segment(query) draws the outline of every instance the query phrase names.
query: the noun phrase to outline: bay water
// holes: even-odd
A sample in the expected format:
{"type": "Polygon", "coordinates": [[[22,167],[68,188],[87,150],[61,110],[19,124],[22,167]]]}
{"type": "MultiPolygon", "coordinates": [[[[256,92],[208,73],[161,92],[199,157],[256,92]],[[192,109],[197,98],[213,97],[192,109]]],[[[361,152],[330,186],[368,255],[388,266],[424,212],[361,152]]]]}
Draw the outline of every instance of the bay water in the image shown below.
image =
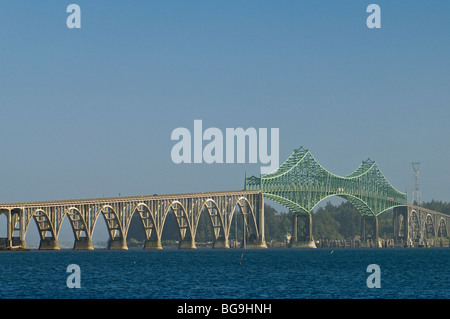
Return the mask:
{"type": "Polygon", "coordinates": [[[76,251],[72,250],[44,251],[0,252],[0,298],[67,299],[87,298],[92,299],[259,299],[361,299],[373,298],[394,299],[450,299],[450,247],[440,248],[369,248],[303,249],[225,250],[203,249],[191,250],[165,249],[157,251],[132,249],[125,251],[96,250],[92,251],[76,251]],[[68,265],[79,265],[80,288],[69,288],[66,281],[73,273],[67,271],[68,265]],[[380,288],[369,288],[367,282],[372,273],[368,269],[368,265],[379,265],[380,288]]]}

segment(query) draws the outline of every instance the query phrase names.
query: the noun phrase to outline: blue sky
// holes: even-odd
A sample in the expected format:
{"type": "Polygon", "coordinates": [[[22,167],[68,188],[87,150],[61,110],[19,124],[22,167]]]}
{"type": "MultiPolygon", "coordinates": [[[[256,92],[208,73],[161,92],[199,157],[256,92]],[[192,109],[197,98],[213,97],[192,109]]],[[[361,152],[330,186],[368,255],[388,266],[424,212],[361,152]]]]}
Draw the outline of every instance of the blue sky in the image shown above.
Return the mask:
{"type": "Polygon", "coordinates": [[[449,1],[243,1],[0,1],[0,110],[1,180],[0,201],[5,202],[154,194],[242,189],[245,174],[259,174],[259,164],[174,164],[171,160],[171,131],[180,126],[193,130],[193,120],[202,119],[204,128],[280,128],[280,162],[301,146],[306,147],[327,170],[339,175],[347,175],[368,157],[375,160],[384,174],[394,186],[410,196],[414,174],[410,162],[420,161],[422,200],[450,200],[450,104],[450,42],[449,1]],[[71,2],[81,6],[81,29],[68,29],[66,8],[71,2]],[[381,29],[368,29],[366,8],[372,2],[381,6],[381,29]]]}

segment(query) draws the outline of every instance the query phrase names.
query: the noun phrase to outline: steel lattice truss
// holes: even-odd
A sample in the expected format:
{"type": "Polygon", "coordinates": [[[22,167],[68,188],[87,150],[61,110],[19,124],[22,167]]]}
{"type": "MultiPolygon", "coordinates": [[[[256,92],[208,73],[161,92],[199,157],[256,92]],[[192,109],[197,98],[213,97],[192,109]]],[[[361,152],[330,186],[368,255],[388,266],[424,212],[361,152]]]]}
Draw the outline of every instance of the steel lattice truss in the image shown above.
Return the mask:
{"type": "Polygon", "coordinates": [[[369,159],[365,161],[352,173],[344,177],[338,176],[327,171],[316,161],[309,151],[301,148],[295,150],[292,154],[278,169],[271,173],[260,177],[253,176],[246,179],[246,190],[261,190],[265,197],[281,204],[295,213],[305,213],[310,214],[315,206],[324,199],[331,196],[339,196],[351,202],[363,216],[376,216],[392,208],[407,205],[407,196],[394,188],[383,175],[375,162],[369,159]]]}

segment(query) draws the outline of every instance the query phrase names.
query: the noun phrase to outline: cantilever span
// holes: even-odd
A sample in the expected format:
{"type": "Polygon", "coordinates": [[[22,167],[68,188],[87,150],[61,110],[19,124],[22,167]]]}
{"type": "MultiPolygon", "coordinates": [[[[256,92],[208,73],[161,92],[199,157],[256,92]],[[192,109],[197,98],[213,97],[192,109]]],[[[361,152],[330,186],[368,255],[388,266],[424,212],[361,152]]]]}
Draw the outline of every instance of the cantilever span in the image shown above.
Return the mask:
{"type": "Polygon", "coordinates": [[[312,232],[312,211],[317,204],[328,197],[339,196],[349,201],[356,207],[363,217],[363,238],[367,237],[366,219],[368,228],[372,230],[374,239],[378,237],[378,225],[377,216],[391,208],[407,206],[407,198],[405,194],[395,189],[387,180],[381,172],[375,162],[369,159],[365,161],[352,173],[343,177],[330,173],[317,162],[309,151],[301,147],[295,150],[289,158],[274,172],[259,177],[253,176],[245,179],[245,190],[260,190],[265,197],[281,204],[293,212],[293,232],[291,240],[291,247],[306,247],[315,248],[312,232]],[[300,227],[299,220],[304,220],[304,226],[300,227]]]}
{"type": "Polygon", "coordinates": [[[315,206],[324,199],[331,196],[339,196],[351,202],[363,216],[376,216],[392,208],[407,205],[407,198],[405,194],[395,189],[382,174],[375,161],[368,159],[362,163],[355,171],[348,175],[343,177],[330,173],[317,162],[309,151],[301,147],[295,150],[292,154],[278,169],[271,173],[260,177],[253,176],[246,179],[245,188],[249,190],[261,190],[264,196],[283,205],[295,213],[301,213],[310,214],[315,206]]]}

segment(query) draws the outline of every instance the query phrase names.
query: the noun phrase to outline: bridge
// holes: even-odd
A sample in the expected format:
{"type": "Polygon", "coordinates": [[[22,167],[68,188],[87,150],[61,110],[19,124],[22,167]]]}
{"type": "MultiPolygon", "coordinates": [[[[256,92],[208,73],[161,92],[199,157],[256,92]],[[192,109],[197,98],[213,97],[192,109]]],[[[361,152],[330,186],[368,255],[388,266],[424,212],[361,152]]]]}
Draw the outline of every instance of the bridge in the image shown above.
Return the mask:
{"type": "Polygon", "coordinates": [[[233,218],[238,213],[244,221],[246,248],[266,248],[264,233],[264,200],[261,191],[233,191],[229,192],[217,192],[163,195],[88,199],[0,204],[0,214],[7,215],[7,237],[5,241],[6,247],[11,248],[17,247],[26,248],[25,238],[31,221],[35,220],[40,236],[39,250],[59,250],[58,238],[64,218],[69,218],[75,239],[74,250],[93,250],[92,238],[96,223],[101,215],[105,220],[109,235],[109,249],[123,250],[128,249],[126,240],[130,224],[134,214],[138,215],[146,236],[144,249],[162,249],[161,237],[167,216],[172,213],[176,219],[180,236],[179,248],[196,249],[195,239],[201,214],[207,214],[213,228],[215,240],[214,248],[229,248],[229,236],[233,218]]]}
{"type": "Polygon", "coordinates": [[[26,247],[25,238],[32,219],[36,223],[40,237],[39,250],[59,250],[58,239],[63,221],[68,217],[75,238],[74,249],[93,250],[92,238],[96,223],[102,215],[105,221],[109,235],[108,249],[127,249],[127,235],[133,216],[139,216],[145,235],[144,249],[162,249],[161,237],[168,214],[173,214],[177,223],[179,234],[179,248],[196,249],[196,237],[201,214],[207,214],[214,233],[214,248],[229,248],[229,240],[233,217],[243,219],[243,240],[247,248],[266,248],[264,229],[264,197],[272,200],[288,208],[293,214],[291,247],[301,247],[316,248],[312,233],[312,211],[323,200],[332,196],[342,197],[354,205],[362,216],[362,237],[363,241],[369,238],[378,243],[378,215],[393,209],[394,240],[402,245],[423,245],[429,237],[447,237],[450,233],[450,216],[415,206],[407,204],[407,196],[393,187],[383,175],[374,161],[367,159],[353,172],[343,177],[330,173],[319,164],[308,150],[299,147],[276,171],[266,175],[245,178],[245,189],[240,191],[198,193],[72,200],[0,204],[0,215],[5,214],[7,218],[7,237],[0,240],[0,244],[9,248],[26,247]]]}
{"type": "Polygon", "coordinates": [[[276,170],[269,174],[258,177],[254,176],[246,178],[245,190],[260,190],[264,196],[286,207],[294,214],[292,247],[316,247],[312,234],[312,212],[318,203],[331,196],[338,196],[345,199],[354,205],[363,217],[362,234],[363,241],[369,237],[378,241],[378,216],[384,212],[396,208],[396,238],[411,241],[417,232],[425,233],[421,227],[426,224],[430,228],[431,219],[435,228],[438,222],[440,231],[435,229],[434,234],[440,235],[448,234],[449,220],[447,215],[429,211],[424,219],[420,213],[424,209],[413,208],[407,204],[407,196],[393,187],[380,171],[375,161],[368,159],[362,162],[358,168],[347,176],[338,176],[329,172],[318,163],[309,151],[301,147],[295,150],[287,160],[276,170]],[[429,220],[428,224],[417,222],[412,229],[404,223],[418,219],[429,220]],[[403,229],[397,226],[403,224],[403,229]]]}
{"type": "Polygon", "coordinates": [[[430,240],[438,240],[439,237],[448,237],[450,233],[450,215],[444,214],[421,207],[413,205],[395,207],[393,211],[394,233],[394,240],[404,246],[428,246],[430,240]]]}

